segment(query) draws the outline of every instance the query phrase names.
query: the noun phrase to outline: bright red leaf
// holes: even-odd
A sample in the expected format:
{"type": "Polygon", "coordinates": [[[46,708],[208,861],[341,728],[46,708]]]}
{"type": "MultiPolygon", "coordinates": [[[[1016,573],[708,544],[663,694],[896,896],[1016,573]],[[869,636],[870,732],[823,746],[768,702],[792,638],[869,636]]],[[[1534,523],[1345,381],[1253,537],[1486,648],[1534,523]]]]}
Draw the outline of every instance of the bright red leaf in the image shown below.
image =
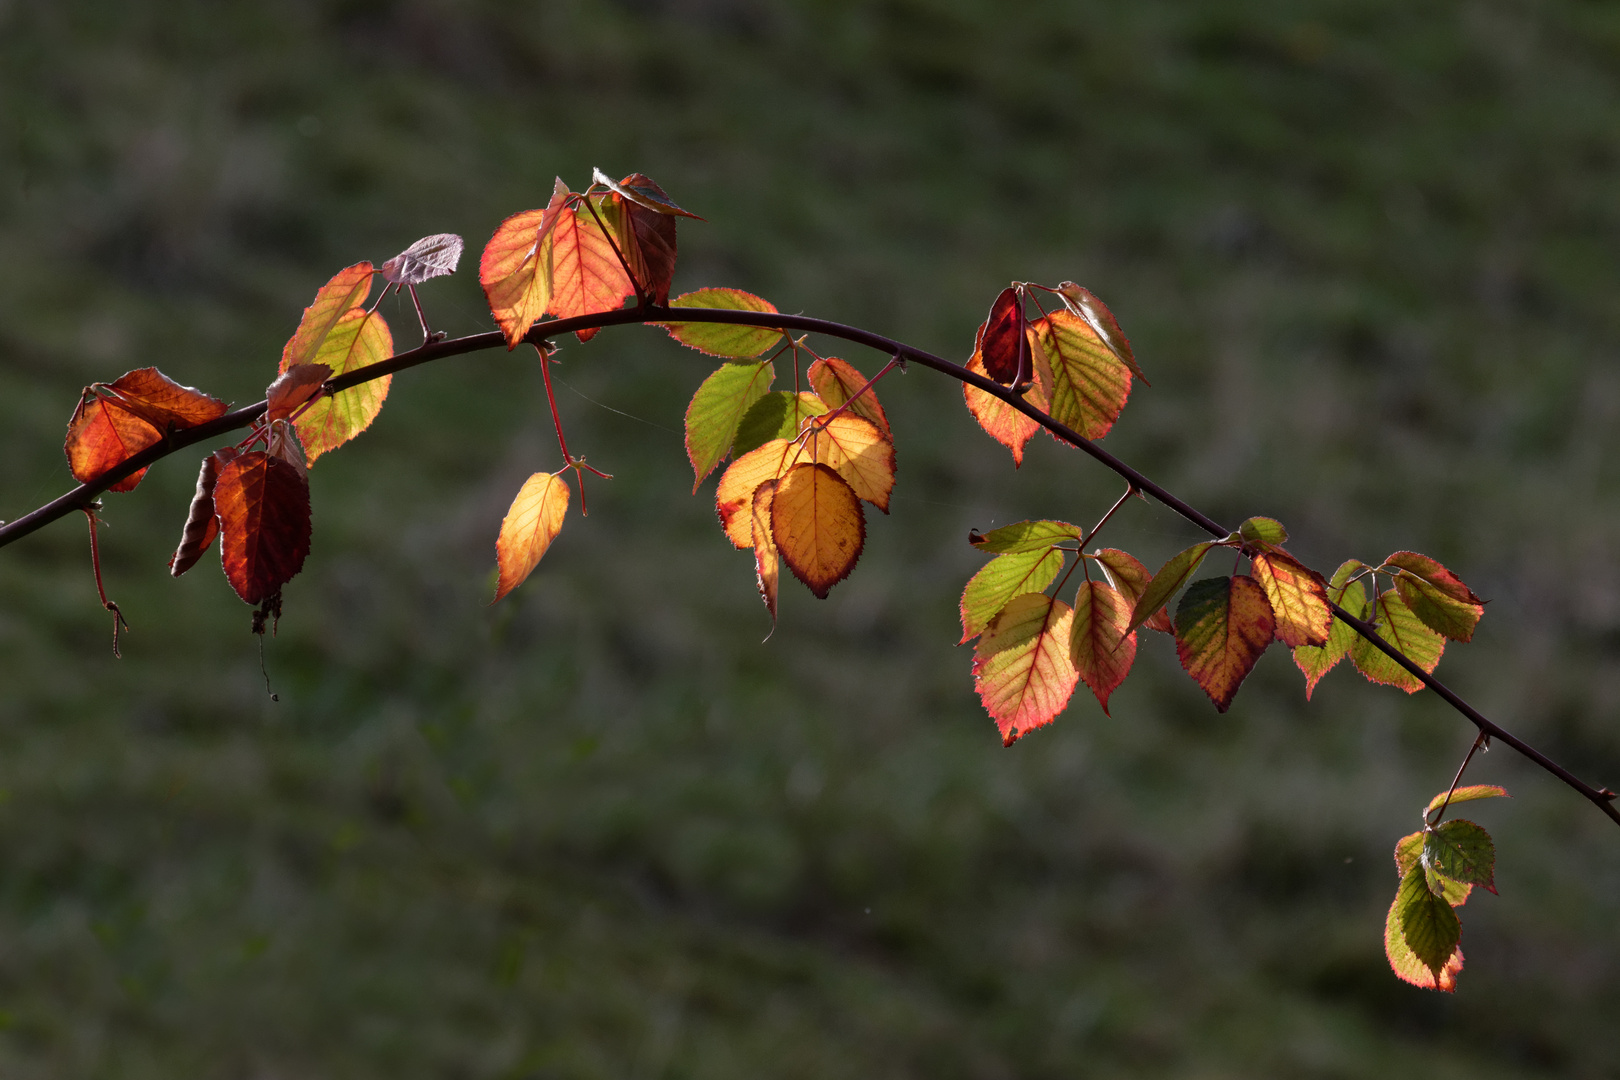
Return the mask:
{"type": "Polygon", "coordinates": [[[265,452],[250,450],[220,465],[212,496],[220,525],[223,567],[228,580],[244,602],[256,605],[274,594],[299,571],[309,550],[311,530],[308,480],[293,464],[265,452]]]}
{"type": "Polygon", "coordinates": [[[1010,386],[1021,376],[1026,381],[1031,375],[1030,344],[1026,331],[1021,292],[1010,286],[1001,292],[993,303],[986,320],[979,328],[976,336],[975,351],[982,361],[985,372],[994,381],[1010,386]]]}

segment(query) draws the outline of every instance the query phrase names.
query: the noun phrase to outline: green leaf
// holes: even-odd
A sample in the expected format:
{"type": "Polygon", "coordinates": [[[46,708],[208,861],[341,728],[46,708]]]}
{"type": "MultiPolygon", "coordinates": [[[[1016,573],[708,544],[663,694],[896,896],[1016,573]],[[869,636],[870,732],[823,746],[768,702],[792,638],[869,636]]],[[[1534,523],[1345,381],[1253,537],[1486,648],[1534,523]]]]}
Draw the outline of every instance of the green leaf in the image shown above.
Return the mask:
{"type": "Polygon", "coordinates": [[[1051,545],[1082,541],[1082,528],[1068,523],[1051,520],[1035,520],[1020,522],[998,528],[986,534],[971,530],[968,541],[979,550],[1001,554],[1041,551],[1049,549],[1051,545]]]}
{"type": "Polygon", "coordinates": [[[1479,885],[1494,893],[1494,845],[1488,832],[1476,823],[1463,819],[1453,819],[1433,828],[1427,835],[1423,850],[1423,864],[1432,877],[1436,873],[1465,885],[1479,885]]]}
{"type": "Polygon", "coordinates": [[[1000,555],[981,568],[968,582],[961,597],[960,607],[963,635],[959,644],[979,635],[1012,599],[1024,593],[1041,592],[1054,581],[1065,563],[1065,554],[1049,547],[1000,555]]]}
{"type": "Polygon", "coordinates": [[[1437,981],[1447,966],[1460,941],[1460,924],[1451,904],[1443,897],[1435,894],[1429,887],[1423,869],[1413,866],[1402,879],[1396,899],[1403,940],[1419,961],[1433,973],[1437,981]]]}
{"type": "Polygon", "coordinates": [[[1124,407],[1131,388],[1131,370],[1099,337],[1083,319],[1067,311],[1056,311],[1032,324],[1035,335],[1046,355],[1051,375],[1048,411],[1052,417],[1074,429],[1087,439],[1100,439],[1107,434],[1124,407]]]}
{"type": "Polygon", "coordinates": [[[1269,517],[1252,517],[1241,523],[1238,533],[1246,542],[1273,545],[1282,545],[1288,541],[1288,533],[1281,523],[1269,517]]]}
{"type": "Polygon", "coordinates": [[[1183,667],[1205,691],[1220,712],[1225,712],[1246,676],[1274,636],[1275,624],[1272,609],[1261,587],[1249,576],[1202,579],[1189,587],[1178,608],[1175,620],[1176,648],[1183,667]]]}
{"type": "MultiPolygon", "coordinates": [[[[1445,638],[1425,625],[1405,604],[1395,590],[1389,589],[1378,597],[1373,608],[1373,620],[1377,634],[1425,672],[1433,672],[1444,651],[1445,638]]],[[[1369,681],[1399,687],[1410,694],[1422,689],[1423,683],[1360,635],[1351,646],[1351,656],[1355,665],[1369,681]]]]}
{"type": "MultiPolygon", "coordinates": [[[[1306,678],[1306,695],[1308,701],[1318,681],[1348,654],[1358,635],[1349,624],[1335,617],[1330,628],[1328,640],[1325,646],[1299,646],[1292,650],[1294,662],[1306,678]]],[[[1365,618],[1367,605],[1366,593],[1361,580],[1349,580],[1367,568],[1358,560],[1352,559],[1342,563],[1329,582],[1328,595],[1330,600],[1357,618],[1365,618]]]]}
{"type": "Polygon", "coordinates": [[[1470,641],[1484,610],[1483,602],[1466,585],[1439,562],[1418,553],[1403,551],[1394,553],[1385,560],[1384,568],[1395,568],[1394,584],[1404,602],[1423,623],[1440,634],[1465,643],[1470,641]]]}
{"type": "MultiPolygon", "coordinates": [[[[785,339],[780,330],[722,323],[670,322],[660,324],[677,340],[690,347],[713,356],[750,360],[785,339]]],[[[778,310],[770,302],[741,290],[706,287],[671,300],[671,307],[700,308],[774,313],[778,310]]]]}
{"type": "Polygon", "coordinates": [[[1423,830],[1403,837],[1396,845],[1394,856],[1398,877],[1404,878],[1412,868],[1420,863],[1426,834],[1423,830]]]}
{"type": "Polygon", "coordinates": [[[696,476],[693,491],[729,452],[741,421],[750,408],[765,395],[774,377],[774,367],[768,360],[755,363],[728,363],[721,366],[702,383],[693,397],[686,413],[686,449],[696,476]]]}
{"type": "Polygon", "coordinates": [[[830,410],[817,395],[809,392],[774,391],[762,395],[747,411],[737,428],[731,449],[734,456],[740,456],[776,438],[792,439],[797,436],[806,417],[824,415],[830,410]]]}
{"type": "Polygon", "coordinates": [[[1405,874],[1387,915],[1385,939],[1386,956],[1393,972],[1401,979],[1416,986],[1450,993],[1455,990],[1457,973],[1463,968],[1463,956],[1459,945],[1460,925],[1449,903],[1429,892],[1422,868],[1413,864],[1405,874]]]}
{"type": "MultiPolygon", "coordinates": [[[[1496,785],[1470,785],[1458,788],[1450,794],[1449,805],[1489,798],[1510,797],[1504,788],[1496,785]]],[[[1435,795],[1426,808],[1425,815],[1431,814],[1442,805],[1447,804],[1447,792],[1440,792],[1435,795]]]]}
{"type": "Polygon", "coordinates": [[[1215,545],[1215,541],[1206,541],[1194,545],[1174,556],[1162,566],[1136,601],[1128,630],[1134,629],[1142,624],[1163,607],[1197,570],[1207,554],[1215,545]]]}

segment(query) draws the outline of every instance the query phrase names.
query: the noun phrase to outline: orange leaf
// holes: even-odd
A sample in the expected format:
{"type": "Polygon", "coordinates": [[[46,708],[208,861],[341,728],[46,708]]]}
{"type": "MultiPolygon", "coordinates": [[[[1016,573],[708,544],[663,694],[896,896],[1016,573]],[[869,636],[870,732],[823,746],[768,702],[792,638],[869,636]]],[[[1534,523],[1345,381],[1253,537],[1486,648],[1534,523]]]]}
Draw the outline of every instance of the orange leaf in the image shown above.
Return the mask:
{"type": "Polygon", "coordinates": [[[1323,646],[1328,643],[1333,621],[1325,583],[1320,575],[1280,552],[1254,554],[1251,559],[1253,575],[1264,591],[1276,618],[1276,637],[1290,648],[1302,646],[1323,646]]]}
{"type": "MultiPolygon", "coordinates": [[[[310,462],[350,440],[367,428],[380,411],[389,391],[392,375],[385,375],[316,401],[296,420],[296,427],[310,462]]],[[[391,334],[380,312],[353,307],[335,322],[313,355],[313,364],[328,367],[335,377],[388,359],[394,354],[391,334]]]]}
{"type": "MultiPolygon", "coordinates": [[[[64,448],[73,476],[81,482],[89,482],[163,439],[166,431],[192,428],[222,416],[228,407],[224,402],[173,381],[153,367],[132,370],[110,384],[97,383],[85,389],[70,421],[64,448]]],[[[113,493],[133,490],[145,474],[144,468],[109,488],[113,493]]]]}
{"type": "Polygon", "coordinates": [[[760,485],[754,493],[751,510],[751,523],[753,535],[758,589],[771,615],[773,630],[776,622],[779,583],[780,559],[771,531],[772,523],[772,509],[778,481],[770,480],[760,485]]]}
{"type": "Polygon", "coordinates": [[[314,362],[318,352],[334,327],[351,309],[364,304],[370,292],[374,270],[370,262],[361,262],[339,272],[320,289],[311,305],[306,308],[296,331],[285,345],[278,371],[285,372],[294,364],[314,362]]]}
{"type": "Polygon", "coordinates": [[[1127,676],[1136,655],[1137,637],[1134,630],[1128,631],[1133,604],[1110,585],[1087,580],[1080,584],[1074,604],[1071,637],[1071,658],[1080,678],[1092,689],[1104,711],[1108,715],[1108,698],[1127,676]]]}
{"type": "Polygon", "coordinates": [[[522,212],[503,221],[492,236],[481,255],[479,277],[493,316],[505,335],[509,350],[515,348],[535,322],[546,313],[552,298],[554,255],[553,232],[564,211],[570,192],[561,179],[557,177],[551,199],[546,208],[522,212]]]}
{"type": "Polygon", "coordinates": [[[293,464],[264,452],[248,451],[220,465],[212,496],[220,525],[223,568],[228,579],[240,597],[249,604],[257,604],[279,591],[301,568],[309,549],[311,531],[308,481],[293,464]]]}
{"type": "MultiPolygon", "coordinates": [[[[1094,553],[1097,562],[1102,566],[1109,581],[1133,608],[1137,601],[1150,585],[1153,575],[1138,559],[1123,550],[1110,548],[1099,548],[1094,553]]],[[[1148,629],[1174,634],[1174,627],[1166,608],[1162,607],[1140,625],[1148,629]]]]}
{"type": "MultiPolygon", "coordinates": [[[[1016,466],[1021,464],[1024,447],[1040,428],[1040,423],[1000,399],[964,383],[963,392],[966,405],[981,427],[993,438],[1007,447],[1012,453],[1016,466]]],[[[1038,409],[1045,410],[1049,407],[1048,391],[1051,375],[1043,350],[1039,350],[1035,356],[1034,382],[1023,399],[1038,409]]],[[[986,374],[984,362],[976,352],[965,367],[979,376],[986,374]]]]}
{"type": "Polygon", "coordinates": [[[1183,666],[1205,691],[1220,712],[1226,712],[1241,683],[1275,635],[1275,620],[1263,589],[1249,576],[1200,579],[1188,588],[1180,604],[1175,619],[1177,652],[1183,666]]]}
{"type": "Polygon", "coordinates": [[[986,629],[977,646],[973,667],[976,690],[1008,745],[1035,728],[1049,723],[1068,703],[1079,677],[1071,656],[1071,625],[1074,612],[1065,604],[1040,593],[1026,593],[1013,599],[986,629]]]}
{"type": "Polygon", "coordinates": [[[1034,323],[1033,328],[1050,370],[1050,411],[1053,417],[1089,439],[1100,439],[1106,435],[1121,412],[1130,393],[1131,375],[1129,368],[1102,342],[1085,321],[1067,311],[1056,311],[1034,323]]]}
{"type": "MultiPolygon", "coordinates": [[[[844,404],[857,392],[867,385],[867,378],[858,370],[844,360],[834,357],[828,357],[812,362],[806,373],[809,382],[830,409],[835,409],[844,404]]],[[[867,389],[847,410],[872,421],[887,436],[893,436],[885,414],[877,399],[875,389],[867,389]]]]}
{"type": "Polygon", "coordinates": [[[497,590],[492,603],[499,601],[527,578],[560,531],[571,494],[570,486],[559,476],[547,473],[536,473],[527,480],[513,501],[501,525],[496,547],[499,576],[497,590]]]}
{"type": "Polygon", "coordinates": [[[859,557],[865,541],[864,516],[858,495],[840,475],[824,464],[807,462],[793,466],[777,483],[772,505],[771,531],[783,562],[818,598],[825,599],[832,586],[849,574],[859,557]]]}
{"type": "Polygon", "coordinates": [[[267,407],[266,418],[272,421],[289,417],[293,411],[310,399],[332,375],[332,369],[324,364],[303,363],[290,366],[271,383],[266,392],[267,407]]]}
{"type": "MultiPolygon", "coordinates": [[[[589,211],[582,208],[560,214],[553,230],[552,277],[551,298],[546,310],[559,319],[619,309],[626,298],[634,296],[634,289],[606,234],[589,211]]],[[[583,342],[595,335],[596,328],[577,332],[577,337],[583,342]]]]}
{"type": "Polygon", "coordinates": [[[887,513],[896,470],[894,445],[872,421],[846,412],[824,425],[815,419],[810,422],[815,429],[806,439],[812,446],[816,460],[827,464],[846,480],[860,497],[887,513]]]}
{"type": "Polygon", "coordinates": [[[778,479],[803,456],[806,461],[809,455],[786,439],[773,439],[736,459],[721,476],[716,495],[716,510],[726,534],[736,547],[745,549],[753,546],[751,511],[755,490],[766,481],[778,479]]]}

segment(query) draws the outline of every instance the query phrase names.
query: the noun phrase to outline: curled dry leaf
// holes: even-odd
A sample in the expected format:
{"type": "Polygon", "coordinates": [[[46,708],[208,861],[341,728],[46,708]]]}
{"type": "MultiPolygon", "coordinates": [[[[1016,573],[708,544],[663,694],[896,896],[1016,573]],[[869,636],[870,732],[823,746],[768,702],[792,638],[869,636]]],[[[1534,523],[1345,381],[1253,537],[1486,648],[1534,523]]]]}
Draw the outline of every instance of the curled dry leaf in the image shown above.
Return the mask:
{"type": "Polygon", "coordinates": [[[596,196],[595,201],[632,274],[641,284],[652,304],[666,305],[677,255],[676,216],[696,217],[677,208],[658,185],[642,174],[633,174],[614,184],[596,169],[597,182],[609,187],[612,193],[605,197],[596,196]]]}
{"type": "Polygon", "coordinates": [[[664,215],[689,217],[700,221],[705,219],[676,205],[658,185],[642,174],[634,173],[617,182],[613,181],[598,168],[593,168],[593,182],[608,188],[619,196],[647,209],[664,215]]]}
{"type": "Polygon", "coordinates": [[[463,251],[463,240],[459,235],[444,233],[422,238],[382,265],[381,271],[386,280],[394,284],[416,285],[436,277],[452,274],[457,268],[463,251]]]}
{"type": "Polygon", "coordinates": [[[772,534],[772,511],[777,482],[770,479],[755,489],[751,510],[751,524],[753,532],[757,587],[771,615],[773,631],[776,624],[780,569],[780,558],[772,534]]]}
{"type": "Polygon", "coordinates": [[[308,479],[291,463],[262,451],[249,451],[220,465],[212,494],[220,525],[223,568],[232,586],[245,602],[256,605],[279,591],[299,571],[309,550],[311,530],[308,479]]]}
{"type": "Polygon", "coordinates": [[[285,419],[314,396],[333,373],[329,365],[318,363],[299,363],[290,366],[269,385],[266,392],[267,407],[266,418],[271,421],[285,419]]]}
{"type": "Polygon", "coordinates": [[[237,451],[232,447],[223,447],[202,460],[198,480],[179,544],[169,563],[171,576],[179,577],[196,564],[211,545],[219,530],[214,501],[214,489],[220,467],[237,456],[237,451]]]}
{"type": "MultiPolygon", "coordinates": [[[[216,419],[227,411],[227,403],[173,381],[153,367],[132,370],[111,383],[97,383],[85,389],[70,420],[64,449],[73,476],[82,483],[92,481],[162,440],[168,432],[189,429],[216,419]]],[[[145,474],[145,468],[109,487],[114,493],[133,490],[145,474]]]]}
{"type": "Polygon", "coordinates": [[[560,476],[548,473],[536,473],[527,480],[514,499],[502,523],[497,542],[498,585],[492,604],[498,602],[528,577],[560,531],[571,494],[570,486],[560,476]]]}

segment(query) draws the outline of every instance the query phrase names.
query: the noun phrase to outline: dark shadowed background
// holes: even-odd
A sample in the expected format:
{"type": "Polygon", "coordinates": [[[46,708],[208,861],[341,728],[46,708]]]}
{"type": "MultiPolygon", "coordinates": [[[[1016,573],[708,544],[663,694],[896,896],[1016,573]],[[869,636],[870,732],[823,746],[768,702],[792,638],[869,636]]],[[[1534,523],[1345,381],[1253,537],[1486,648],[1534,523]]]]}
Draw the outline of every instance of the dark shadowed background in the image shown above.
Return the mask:
{"type": "MultiPolygon", "coordinates": [[[[563,346],[559,391],[572,447],[609,471],[528,584],[490,609],[496,525],[524,476],[559,464],[533,356],[485,352],[402,375],[373,430],[314,468],[314,550],[263,653],[213,558],[176,583],[166,573],[201,453],[170,458],[133,494],[107,497],[107,586],[135,626],[114,661],[80,521],[66,520],[0,553],[0,1072],[9,1078],[578,1077],[1620,1077],[1620,829],[1501,747],[1469,773],[1517,796],[1470,812],[1497,836],[1500,891],[1462,909],[1467,968],[1454,998],[1397,983],[1382,958],[1382,917],[1397,884],[1389,852],[1467,749],[1472,729],[1442,705],[1332,673],[1308,706],[1286,652],[1269,652],[1228,714],[1217,715],[1155,635],[1105,718],[1084,689],[1055,724],[1006,751],[973,695],[954,602],[980,559],[965,532],[1036,515],[1093,522],[1121,485],[1080,455],[1039,438],[1022,469],[974,427],[952,383],[917,369],[883,384],[901,461],[892,517],[876,520],[859,569],[823,603],[789,582],[771,641],[747,554],[731,549],[690,479],[679,432],[686,400],[713,363],[643,327],[563,346]]],[[[14,517],[69,486],[60,440],[80,386],[145,364],[239,403],[258,400],[303,306],[333,271],[443,230],[468,237],[462,272],[421,290],[434,322],[457,334],[488,329],[476,254],[503,216],[543,204],[553,180],[645,171],[709,223],[683,222],[676,289],[729,285],[962,358],[991,299],[1011,279],[1082,281],[1114,307],[1148,372],[1107,446],[1221,519],[1277,515],[1317,567],[1409,548],[1435,555],[1493,601],[1474,645],[1450,647],[1439,673],[1494,716],[1596,782],[1620,786],[1620,265],[1620,7],[1595,2],[879,2],[368,0],[0,0],[0,516],[14,517]]],[[[1165,511],[1133,503],[1108,537],[1154,566],[1197,535],[1165,511]]],[[[384,304],[402,344],[415,316],[384,304]]]]}

